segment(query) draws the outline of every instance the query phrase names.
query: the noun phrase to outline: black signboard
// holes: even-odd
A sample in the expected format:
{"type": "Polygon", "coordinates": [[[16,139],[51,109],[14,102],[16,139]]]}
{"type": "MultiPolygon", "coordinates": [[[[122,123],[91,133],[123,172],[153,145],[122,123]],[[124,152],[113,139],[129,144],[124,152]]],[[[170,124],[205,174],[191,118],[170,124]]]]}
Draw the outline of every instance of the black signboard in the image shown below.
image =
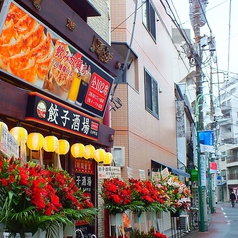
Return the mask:
{"type": "Polygon", "coordinates": [[[35,92],[30,92],[28,96],[28,104],[27,109],[26,116],[25,120],[33,121],[66,131],[92,140],[97,140],[98,136],[99,120],[96,119],[76,110],[65,105],[57,101],[35,92]]]}
{"type": "MultiPolygon", "coordinates": [[[[91,160],[81,159],[76,159],[75,162],[75,181],[78,187],[80,187],[84,192],[84,196],[86,196],[88,200],[94,203],[95,199],[95,190],[96,192],[95,186],[96,188],[95,181],[95,161],[91,160]]],[[[80,230],[80,232],[76,233],[76,238],[81,237],[81,234],[83,234],[85,238],[87,237],[90,238],[93,233],[94,227],[88,224],[86,221],[82,220],[77,220],[76,223],[76,228],[80,230]]]]}

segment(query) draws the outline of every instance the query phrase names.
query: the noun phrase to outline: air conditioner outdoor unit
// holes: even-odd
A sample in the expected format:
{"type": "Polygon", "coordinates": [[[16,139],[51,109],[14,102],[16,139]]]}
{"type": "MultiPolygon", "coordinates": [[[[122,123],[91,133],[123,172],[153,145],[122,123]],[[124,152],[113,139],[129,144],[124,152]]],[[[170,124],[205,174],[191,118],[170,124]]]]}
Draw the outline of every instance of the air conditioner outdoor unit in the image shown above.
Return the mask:
{"type": "Polygon", "coordinates": [[[115,146],[111,149],[111,153],[112,153],[115,165],[115,166],[120,167],[124,167],[125,165],[125,147],[115,146]]]}

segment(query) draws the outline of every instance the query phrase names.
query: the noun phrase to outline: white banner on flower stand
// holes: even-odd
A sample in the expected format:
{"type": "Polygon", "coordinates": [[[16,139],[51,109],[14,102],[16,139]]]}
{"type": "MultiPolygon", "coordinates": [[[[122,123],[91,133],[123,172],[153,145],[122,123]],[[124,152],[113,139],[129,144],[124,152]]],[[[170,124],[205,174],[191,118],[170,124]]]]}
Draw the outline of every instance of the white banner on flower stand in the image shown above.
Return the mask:
{"type": "Polygon", "coordinates": [[[123,229],[124,229],[123,223],[123,219],[122,217],[123,213],[116,213],[115,215],[111,214],[110,213],[109,219],[110,235],[111,236],[113,232],[114,230],[116,237],[117,238],[121,235],[120,232],[120,228],[123,229]],[[113,231],[112,230],[113,228],[113,231]]]}

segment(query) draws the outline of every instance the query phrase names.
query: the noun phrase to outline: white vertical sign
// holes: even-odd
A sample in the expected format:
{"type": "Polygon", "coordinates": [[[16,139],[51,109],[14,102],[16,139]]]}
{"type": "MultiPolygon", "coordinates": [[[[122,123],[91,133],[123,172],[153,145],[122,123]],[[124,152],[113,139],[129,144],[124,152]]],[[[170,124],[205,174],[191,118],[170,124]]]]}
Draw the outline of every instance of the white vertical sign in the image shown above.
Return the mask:
{"type": "Polygon", "coordinates": [[[142,180],[146,180],[145,170],[139,169],[139,178],[142,180]]]}
{"type": "Polygon", "coordinates": [[[128,167],[127,168],[127,172],[128,178],[133,178],[133,172],[132,168],[128,167]]]}
{"type": "Polygon", "coordinates": [[[206,187],[206,159],[204,154],[201,154],[200,157],[200,165],[201,181],[201,186],[206,187]]]}

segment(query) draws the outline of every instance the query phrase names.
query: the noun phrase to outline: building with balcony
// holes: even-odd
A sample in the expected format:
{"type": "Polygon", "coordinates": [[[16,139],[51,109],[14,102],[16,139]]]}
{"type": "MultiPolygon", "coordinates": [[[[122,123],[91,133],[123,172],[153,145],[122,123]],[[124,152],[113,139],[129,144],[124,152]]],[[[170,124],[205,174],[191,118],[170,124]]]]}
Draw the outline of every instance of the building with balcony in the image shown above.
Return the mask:
{"type": "Polygon", "coordinates": [[[220,90],[220,102],[223,115],[224,120],[220,123],[220,136],[221,144],[220,148],[221,154],[221,160],[219,163],[219,170],[221,178],[220,198],[226,200],[224,201],[229,201],[229,194],[231,190],[238,187],[238,149],[237,145],[238,139],[238,110],[237,106],[238,100],[236,96],[235,96],[237,92],[238,88],[238,82],[237,84],[238,75],[233,75],[235,76],[229,78],[222,86],[220,90]]]}

